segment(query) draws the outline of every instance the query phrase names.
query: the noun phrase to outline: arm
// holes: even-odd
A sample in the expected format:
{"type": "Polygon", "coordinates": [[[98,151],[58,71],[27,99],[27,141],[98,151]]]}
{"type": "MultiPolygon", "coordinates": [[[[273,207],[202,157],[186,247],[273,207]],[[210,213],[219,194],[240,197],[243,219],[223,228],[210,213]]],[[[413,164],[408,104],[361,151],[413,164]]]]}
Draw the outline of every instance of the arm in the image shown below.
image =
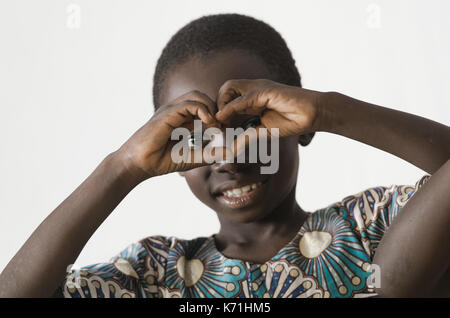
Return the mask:
{"type": "Polygon", "coordinates": [[[228,80],[219,91],[218,105],[219,111],[215,117],[220,121],[227,121],[234,113],[261,115],[261,128],[280,127],[280,136],[303,135],[310,134],[316,131],[322,131],[341,135],[388,152],[403,159],[433,175],[430,179],[403,208],[404,212],[393,221],[387,233],[382,239],[375,254],[374,263],[380,265],[382,288],[378,291],[381,296],[412,296],[429,291],[450,265],[450,165],[448,161],[450,157],[450,127],[421,117],[360,101],[338,93],[323,93],[286,85],[263,79],[255,80],[228,80]]]}
{"type": "MultiPolygon", "coordinates": [[[[381,286],[377,293],[383,297],[421,297],[433,295],[440,297],[445,296],[434,290],[436,286],[449,283],[440,281],[450,264],[450,159],[413,195],[403,208],[401,213],[394,219],[389,229],[384,235],[376,251],[373,263],[380,265],[381,286]]],[[[444,288],[448,290],[448,285],[444,288]]]]}
{"type": "Polygon", "coordinates": [[[127,194],[139,183],[139,179],[130,172],[123,163],[120,153],[113,153],[105,158],[89,177],[65,200],[49,215],[35,231],[5,268],[0,277],[0,297],[47,297],[51,295],[62,281],[66,273],[66,269],[69,264],[73,264],[86,243],[95,231],[127,194]]]}
{"type": "Polygon", "coordinates": [[[363,102],[341,94],[332,92],[324,93],[286,85],[263,79],[253,80],[227,80],[220,89],[217,104],[220,111],[216,113],[216,118],[220,121],[226,123],[235,113],[251,115],[260,115],[261,124],[258,128],[279,128],[279,136],[305,135],[318,131],[322,131],[341,135],[367,144],[390,153],[403,159],[431,174],[444,164],[450,156],[450,128],[438,123],[418,116],[363,102]]]}
{"type": "Polygon", "coordinates": [[[392,154],[405,160],[430,174],[432,174],[442,166],[450,157],[450,128],[442,124],[417,116],[407,113],[363,102],[338,93],[324,93],[320,98],[319,107],[320,117],[317,130],[341,135],[364,143],[392,154]]]}
{"type": "Polygon", "coordinates": [[[90,176],[44,220],[9,263],[0,275],[0,297],[50,297],[64,279],[67,266],[73,263],[90,237],[128,193],[138,184],[148,178],[172,172],[186,170],[206,164],[206,162],[175,164],[171,159],[170,137],[174,128],[192,124],[193,118],[200,118],[206,125],[213,124],[214,120],[208,109],[212,107],[213,102],[205,95],[198,92],[191,92],[180,97],[171,104],[159,108],[148,122],[135,133],[120,149],[106,157],[90,176]]]}
{"type": "Polygon", "coordinates": [[[376,251],[373,263],[379,264],[381,273],[381,288],[376,291],[383,297],[400,297],[423,296],[430,292],[450,265],[450,127],[420,117],[359,101],[337,93],[326,93],[321,103],[320,130],[341,135],[362,142],[393,154],[411,163],[432,175],[429,181],[408,201],[401,214],[395,218],[389,229],[382,239],[376,251]]]}

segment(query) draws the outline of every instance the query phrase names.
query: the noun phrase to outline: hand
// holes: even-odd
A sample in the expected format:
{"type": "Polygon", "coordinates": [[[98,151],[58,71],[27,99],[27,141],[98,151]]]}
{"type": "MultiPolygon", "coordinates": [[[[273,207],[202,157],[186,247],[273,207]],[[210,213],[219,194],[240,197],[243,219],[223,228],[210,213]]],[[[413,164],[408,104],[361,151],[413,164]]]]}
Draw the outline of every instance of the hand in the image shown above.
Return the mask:
{"type": "MultiPolygon", "coordinates": [[[[171,140],[171,135],[173,130],[178,127],[183,127],[189,129],[193,128],[195,119],[200,119],[207,127],[220,126],[210,112],[208,106],[214,110],[216,104],[206,95],[197,91],[192,91],[181,96],[168,105],[159,108],[148,122],[136,132],[133,135],[118,151],[125,162],[128,170],[141,181],[147,178],[165,174],[172,172],[188,170],[200,166],[205,165],[205,159],[201,153],[202,163],[175,163],[171,157],[171,151],[173,146],[180,141],[171,140]]],[[[191,152],[192,159],[196,151],[201,151],[201,149],[193,149],[191,152]]]]}
{"type": "Polygon", "coordinates": [[[251,80],[241,79],[239,80],[230,80],[224,83],[219,91],[217,105],[220,111],[216,113],[216,119],[223,123],[228,123],[234,114],[259,115],[261,123],[257,128],[279,128],[279,137],[299,135],[310,133],[317,131],[319,126],[319,104],[318,100],[321,93],[293,86],[286,85],[264,79],[251,80]]]}

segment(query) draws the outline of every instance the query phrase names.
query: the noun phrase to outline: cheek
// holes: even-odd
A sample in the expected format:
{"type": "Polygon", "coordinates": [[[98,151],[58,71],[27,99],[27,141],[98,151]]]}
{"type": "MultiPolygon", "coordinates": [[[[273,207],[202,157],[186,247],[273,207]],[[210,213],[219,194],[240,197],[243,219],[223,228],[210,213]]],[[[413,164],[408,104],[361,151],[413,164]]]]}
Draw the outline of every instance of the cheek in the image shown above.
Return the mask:
{"type": "Polygon", "coordinates": [[[279,157],[279,169],[278,173],[274,176],[279,182],[282,186],[280,187],[290,190],[291,187],[296,184],[298,172],[299,162],[298,144],[296,138],[288,138],[280,140],[279,157]]]}
{"type": "Polygon", "coordinates": [[[184,172],[184,176],[188,185],[192,192],[197,198],[203,202],[209,198],[210,196],[208,182],[209,171],[210,167],[201,167],[197,168],[184,172]]]}

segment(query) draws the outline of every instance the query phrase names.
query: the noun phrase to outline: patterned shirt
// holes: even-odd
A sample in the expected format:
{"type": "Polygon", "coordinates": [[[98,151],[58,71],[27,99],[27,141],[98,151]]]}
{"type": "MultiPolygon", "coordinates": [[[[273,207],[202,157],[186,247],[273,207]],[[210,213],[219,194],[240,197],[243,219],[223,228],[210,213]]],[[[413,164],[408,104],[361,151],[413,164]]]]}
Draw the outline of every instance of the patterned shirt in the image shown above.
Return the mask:
{"type": "Polygon", "coordinates": [[[108,262],[86,266],[80,269],[70,271],[61,286],[64,297],[145,297],[149,298],[172,297],[194,298],[209,297],[219,298],[223,297],[268,298],[285,297],[375,297],[377,266],[371,266],[375,251],[383,235],[402,208],[418,189],[429,179],[431,175],[425,175],[413,185],[393,185],[389,187],[373,187],[309,214],[306,220],[294,238],[271,259],[262,264],[225,257],[216,247],[214,236],[185,240],[174,237],[154,236],[148,237],[130,245],[108,262]]]}

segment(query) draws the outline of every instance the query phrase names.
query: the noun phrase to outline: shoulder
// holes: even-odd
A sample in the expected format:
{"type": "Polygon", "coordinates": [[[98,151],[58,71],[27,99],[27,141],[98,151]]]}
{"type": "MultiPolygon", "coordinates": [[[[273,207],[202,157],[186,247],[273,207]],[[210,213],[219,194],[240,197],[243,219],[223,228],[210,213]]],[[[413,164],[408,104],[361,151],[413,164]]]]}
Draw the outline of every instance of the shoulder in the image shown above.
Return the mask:
{"type": "Polygon", "coordinates": [[[344,197],[343,199],[328,206],[327,209],[332,209],[343,218],[357,235],[368,254],[373,257],[375,250],[382,238],[384,234],[389,228],[393,220],[400,212],[409,200],[428,180],[431,176],[427,174],[423,176],[414,183],[405,185],[397,185],[393,184],[385,186],[375,186],[369,187],[361,191],[344,197]]]}
{"type": "Polygon", "coordinates": [[[399,208],[403,207],[419,188],[425,184],[431,176],[429,175],[424,175],[413,184],[400,185],[396,184],[392,184],[385,186],[375,186],[369,187],[359,192],[346,196],[341,200],[330,205],[330,206],[346,210],[357,222],[359,227],[365,227],[379,218],[383,211],[383,209],[390,209],[391,212],[398,212],[399,208]]]}

